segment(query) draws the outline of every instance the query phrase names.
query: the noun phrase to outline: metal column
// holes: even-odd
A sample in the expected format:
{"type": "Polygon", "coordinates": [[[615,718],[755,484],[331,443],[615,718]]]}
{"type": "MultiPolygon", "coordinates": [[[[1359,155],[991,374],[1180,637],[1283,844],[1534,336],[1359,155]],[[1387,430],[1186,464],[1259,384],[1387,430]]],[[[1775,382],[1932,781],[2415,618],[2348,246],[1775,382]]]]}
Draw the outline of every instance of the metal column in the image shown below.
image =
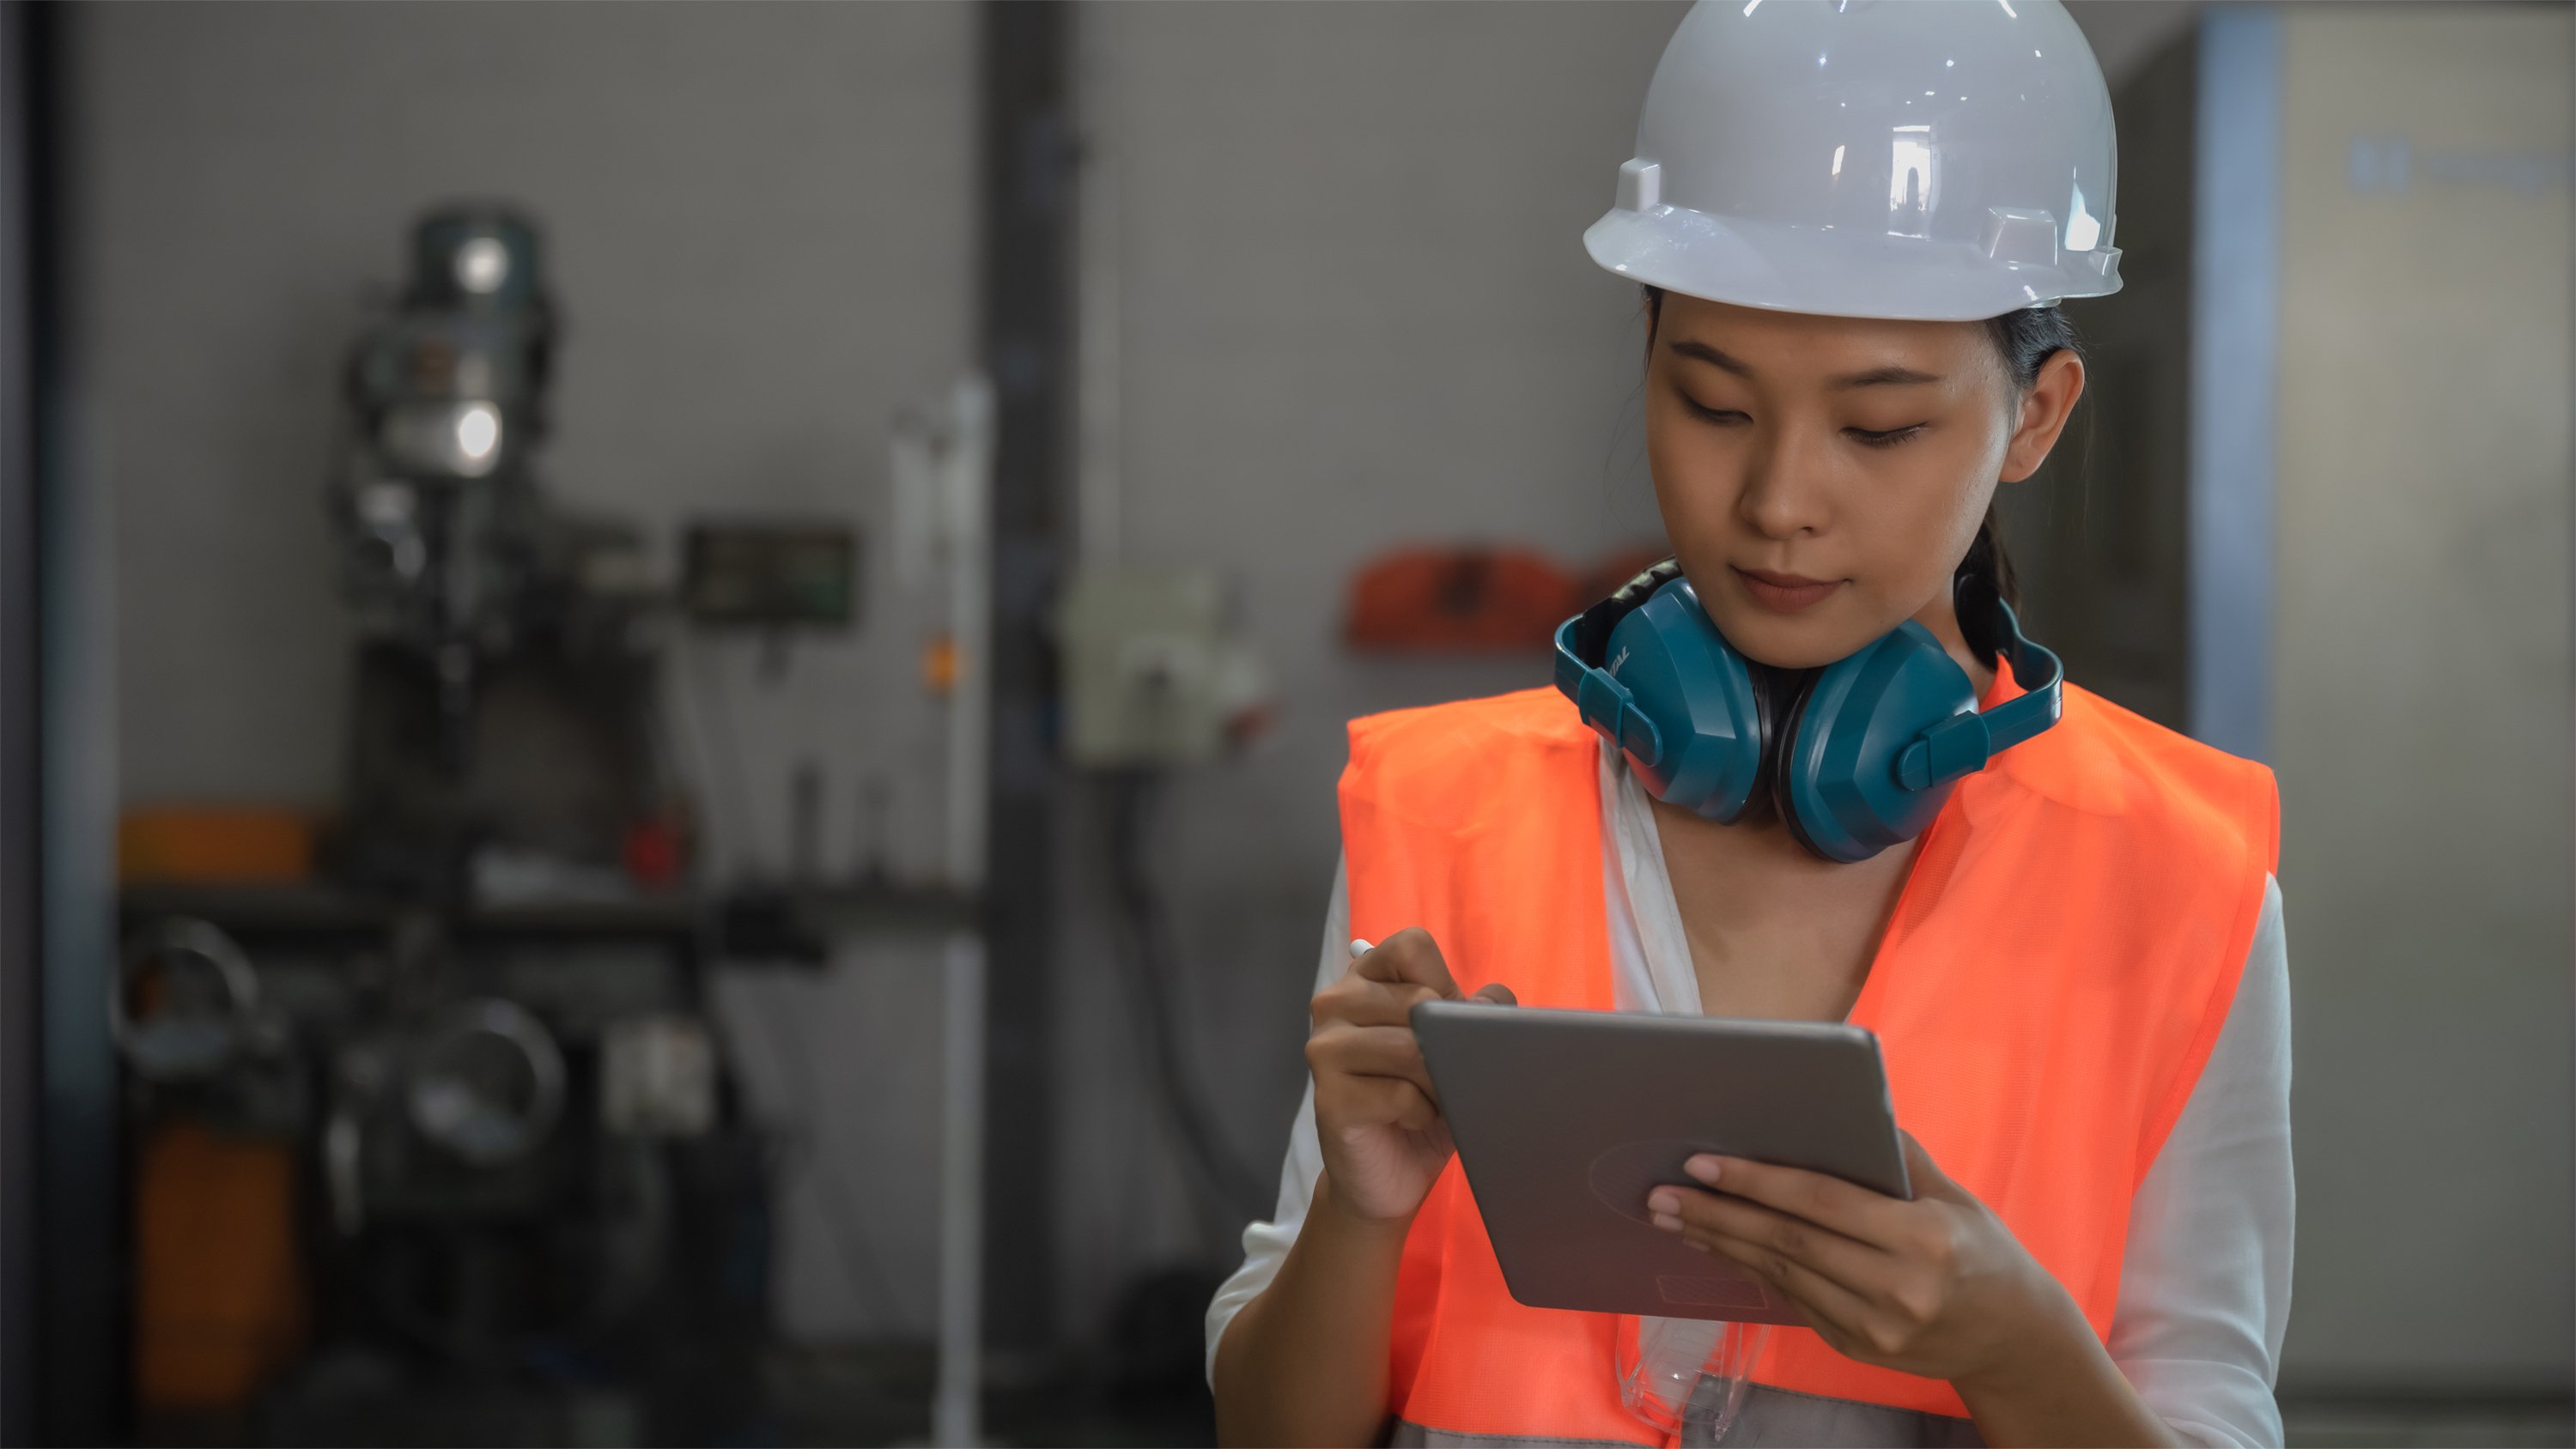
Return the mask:
{"type": "Polygon", "coordinates": [[[5,111],[0,211],[5,379],[0,388],[0,795],[0,1296],[0,1437],[85,1444],[123,1437],[126,1274],[114,1059],[103,1018],[113,949],[112,659],[103,629],[104,535],[71,449],[77,362],[67,345],[62,312],[77,249],[63,239],[59,87],[79,19],[65,8],[12,2],[0,7],[0,111],[5,111]]]}
{"type": "Polygon", "coordinates": [[[987,1212],[984,1239],[986,1340],[996,1361],[1035,1364],[1056,1337],[1055,1213],[1053,993],[1055,754],[1050,719],[1056,694],[1048,616],[1059,588],[1067,523],[1073,351],[1074,152],[1070,86],[1073,7],[1034,0],[987,0],[981,15],[981,352],[997,404],[993,467],[989,821],[984,893],[989,975],[985,1085],[987,1184],[1010,1193],[1009,1212],[987,1212]]]}
{"type": "Polygon", "coordinates": [[[33,176],[38,107],[32,102],[41,64],[31,52],[41,20],[32,4],[0,4],[0,1444],[36,1443],[39,1376],[37,1178],[42,1077],[37,794],[41,780],[36,739],[37,592],[34,584],[36,337],[30,311],[36,294],[33,176]]]}

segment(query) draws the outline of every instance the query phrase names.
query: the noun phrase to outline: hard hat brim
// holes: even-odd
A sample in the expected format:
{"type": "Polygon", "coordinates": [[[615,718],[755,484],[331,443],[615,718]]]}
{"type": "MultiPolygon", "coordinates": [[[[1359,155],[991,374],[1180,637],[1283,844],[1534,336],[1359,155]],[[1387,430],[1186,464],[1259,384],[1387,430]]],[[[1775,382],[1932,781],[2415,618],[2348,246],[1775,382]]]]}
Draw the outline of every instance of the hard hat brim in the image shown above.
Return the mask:
{"type": "Polygon", "coordinates": [[[1805,314],[1903,320],[1976,320],[2074,297],[2105,296],[2120,289],[2117,247],[2061,254],[2055,263],[1998,259],[1972,244],[1721,217],[1682,207],[1659,205],[1634,210],[1614,207],[1585,231],[1584,246],[1597,265],[1642,284],[1734,305],[1805,314]]]}

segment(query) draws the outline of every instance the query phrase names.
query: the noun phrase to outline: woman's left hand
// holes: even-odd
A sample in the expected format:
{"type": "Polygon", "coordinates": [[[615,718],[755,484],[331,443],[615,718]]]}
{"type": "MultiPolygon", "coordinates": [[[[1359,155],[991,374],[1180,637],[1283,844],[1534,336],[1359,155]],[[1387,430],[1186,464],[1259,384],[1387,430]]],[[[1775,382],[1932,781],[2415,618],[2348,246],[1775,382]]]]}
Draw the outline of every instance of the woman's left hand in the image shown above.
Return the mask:
{"type": "Polygon", "coordinates": [[[1861,1361],[1955,1383],[2011,1379],[2017,1364],[2049,1357],[2071,1331],[2092,1336],[2072,1298],[2022,1247],[1994,1212],[1945,1176],[1910,1133],[1902,1138],[1913,1201],[1892,1198],[1824,1174],[1709,1154],[1690,1159],[1685,1170],[1714,1191],[1662,1186],[1647,1197],[1657,1226],[1681,1234],[1689,1245],[1736,1261],[1797,1304],[1816,1331],[1837,1351],[1861,1361]]]}

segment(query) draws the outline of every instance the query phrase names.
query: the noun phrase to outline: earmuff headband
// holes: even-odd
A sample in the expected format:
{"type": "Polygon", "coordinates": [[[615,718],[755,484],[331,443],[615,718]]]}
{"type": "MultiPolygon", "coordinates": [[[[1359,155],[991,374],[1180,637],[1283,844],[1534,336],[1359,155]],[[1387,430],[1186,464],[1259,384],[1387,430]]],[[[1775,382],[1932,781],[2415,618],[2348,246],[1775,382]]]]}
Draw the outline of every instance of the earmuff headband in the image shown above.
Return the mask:
{"type": "Polygon", "coordinates": [[[2013,607],[1988,589],[2005,657],[2024,693],[1988,711],[1955,715],[1935,726],[1898,757],[1897,778],[1909,790],[1923,790],[1938,781],[1960,777],[1980,769],[1996,754],[2031,739],[2056,724],[2062,713],[2063,668],[2058,655],[2024,635],[2013,607]]]}

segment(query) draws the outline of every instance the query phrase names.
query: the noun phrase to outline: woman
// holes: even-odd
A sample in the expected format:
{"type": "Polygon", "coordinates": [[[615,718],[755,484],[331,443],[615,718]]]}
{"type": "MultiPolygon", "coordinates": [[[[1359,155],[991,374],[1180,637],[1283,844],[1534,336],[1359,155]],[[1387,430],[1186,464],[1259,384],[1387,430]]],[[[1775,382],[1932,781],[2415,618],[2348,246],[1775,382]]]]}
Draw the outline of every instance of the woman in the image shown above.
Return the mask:
{"type": "Polygon", "coordinates": [[[1620,1393],[1637,1322],[1512,1302],[1462,1183],[1405,1012],[1429,996],[1858,1023],[1879,1033],[1916,1198],[1901,1202],[1814,1173],[1708,1156],[1646,1203],[1658,1226],[1754,1272],[1813,1326],[1772,1332],[1727,1443],[2278,1443],[2270,1386],[2287,1311],[2290,1234],[2287,993],[2271,776],[2064,685],[2061,720],[2022,742],[1982,723],[2044,681],[2019,640],[1991,495],[2040,467],[2083,391],[2084,369],[2056,302],[2115,290],[2108,97],[2084,40],[2057,5],[1702,3],[1666,49],[1614,209],[1586,235],[1594,259],[1646,286],[1648,458],[1675,561],[1568,628],[1567,694],[1541,690],[1357,720],[1341,789],[1344,843],[1307,1051],[1314,1082],[1293,1136],[1276,1221],[1246,1231],[1247,1261],[1210,1309],[1210,1378],[1228,1443],[1664,1443],[1666,1426],[1620,1393]],[[1833,792],[1810,778],[1830,736],[1877,720],[1853,662],[1892,648],[1949,661],[1968,725],[1833,792]],[[1618,683],[1631,629],[1700,631],[1746,683],[1741,717],[1635,723],[1659,707],[1618,683]],[[1760,762],[1728,783],[1674,762],[1677,738],[1760,762]]]}

